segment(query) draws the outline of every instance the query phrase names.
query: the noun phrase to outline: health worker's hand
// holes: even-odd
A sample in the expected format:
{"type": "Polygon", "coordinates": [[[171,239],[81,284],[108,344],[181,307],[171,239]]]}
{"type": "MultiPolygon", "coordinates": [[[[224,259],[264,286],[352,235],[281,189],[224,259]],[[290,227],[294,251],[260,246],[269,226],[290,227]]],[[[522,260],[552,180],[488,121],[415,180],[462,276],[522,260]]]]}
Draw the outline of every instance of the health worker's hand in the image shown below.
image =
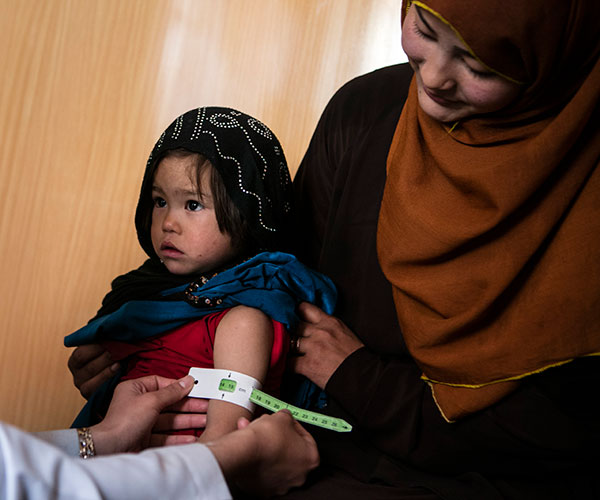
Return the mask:
{"type": "MultiPolygon", "coordinates": [[[[90,428],[97,454],[102,455],[121,452],[137,452],[149,446],[150,442],[152,429],[159,419],[162,410],[170,406],[181,402],[191,390],[194,382],[193,377],[187,376],[179,380],[175,380],[156,376],[148,376],[130,380],[120,383],[116,388],[105,418],[98,424],[90,428]]],[[[195,441],[195,436],[172,436],[179,439],[172,440],[170,444],[191,442],[195,441]]],[[[184,419],[173,423],[174,427],[187,424],[184,419]]]]}
{"type": "Polygon", "coordinates": [[[208,409],[208,400],[196,398],[186,398],[164,409],[154,425],[150,442],[150,446],[154,447],[188,442],[190,436],[178,435],[169,435],[170,432],[183,429],[202,429],[206,427],[207,418],[206,413],[208,409]]]}
{"type": "Polygon", "coordinates": [[[319,463],[319,456],[316,444],[311,435],[295,420],[286,409],[271,415],[264,415],[250,423],[244,417],[238,420],[238,430],[207,444],[215,456],[233,493],[241,491],[254,497],[269,497],[283,494],[293,487],[303,485],[309,471],[317,467],[319,463]]]}
{"type": "MultiPolygon", "coordinates": [[[[120,364],[113,362],[108,351],[98,344],[90,344],[77,347],[70,356],[68,366],[73,375],[74,383],[84,398],[88,399],[105,381],[113,377],[118,370],[120,364]]],[[[206,412],[209,404],[206,400],[194,398],[187,398],[163,409],[162,413],[156,421],[149,446],[158,446],[190,441],[182,436],[169,436],[169,432],[176,430],[194,428],[204,428],[206,424],[206,412]]]]}

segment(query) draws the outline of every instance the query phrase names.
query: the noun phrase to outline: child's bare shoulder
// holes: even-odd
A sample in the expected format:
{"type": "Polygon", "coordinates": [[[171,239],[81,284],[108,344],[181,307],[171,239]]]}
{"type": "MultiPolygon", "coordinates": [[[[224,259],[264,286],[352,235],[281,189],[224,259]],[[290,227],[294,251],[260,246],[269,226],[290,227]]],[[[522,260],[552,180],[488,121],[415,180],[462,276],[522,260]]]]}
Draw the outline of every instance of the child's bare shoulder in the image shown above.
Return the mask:
{"type": "Polygon", "coordinates": [[[230,309],[223,317],[219,325],[228,328],[234,325],[236,328],[253,329],[259,329],[272,328],[271,318],[259,309],[242,305],[238,305],[230,309]]]}

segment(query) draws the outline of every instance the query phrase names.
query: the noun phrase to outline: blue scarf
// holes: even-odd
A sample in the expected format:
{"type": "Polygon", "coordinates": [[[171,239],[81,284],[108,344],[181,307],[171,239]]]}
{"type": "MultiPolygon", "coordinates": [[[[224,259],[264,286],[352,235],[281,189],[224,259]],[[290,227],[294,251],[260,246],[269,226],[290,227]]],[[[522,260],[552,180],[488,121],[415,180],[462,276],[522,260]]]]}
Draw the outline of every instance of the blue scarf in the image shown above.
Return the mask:
{"type": "MultiPolygon", "coordinates": [[[[306,267],[290,254],[278,252],[264,252],[201,283],[180,286],[163,291],[159,300],[133,300],[125,303],[115,311],[93,320],[85,326],[64,338],[65,346],[70,347],[106,340],[133,342],[160,335],[209,314],[240,305],[257,308],[273,319],[285,325],[288,330],[293,330],[298,322],[296,307],[300,302],[307,301],[319,306],[328,314],[333,314],[337,295],[334,285],[327,277],[306,267]]],[[[93,394],[74,422],[73,427],[93,425],[95,416],[106,408],[121,374],[117,375],[93,394]]],[[[322,398],[314,386],[305,384],[300,389],[302,395],[296,395],[294,403],[306,406],[316,396],[322,398]]]]}

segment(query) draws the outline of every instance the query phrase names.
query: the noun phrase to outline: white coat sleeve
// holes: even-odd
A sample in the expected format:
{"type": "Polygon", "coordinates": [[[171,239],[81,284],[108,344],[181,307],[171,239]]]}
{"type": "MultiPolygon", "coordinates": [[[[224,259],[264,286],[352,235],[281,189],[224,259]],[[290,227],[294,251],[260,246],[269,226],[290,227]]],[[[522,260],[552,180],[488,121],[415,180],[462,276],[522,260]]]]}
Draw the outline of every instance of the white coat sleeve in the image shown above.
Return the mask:
{"type": "Polygon", "coordinates": [[[75,457],[75,456],[79,457],[79,448],[78,437],[76,429],[66,429],[60,430],[45,431],[33,433],[34,436],[47,442],[59,448],[68,455],[75,457]]]}
{"type": "Polygon", "coordinates": [[[35,498],[76,500],[83,499],[151,499],[155,498],[200,499],[230,499],[231,495],[217,461],[207,447],[199,444],[180,445],[147,450],[138,454],[121,454],[85,460],[71,457],[55,446],[8,425],[0,423],[0,499],[11,500],[35,498]]]}

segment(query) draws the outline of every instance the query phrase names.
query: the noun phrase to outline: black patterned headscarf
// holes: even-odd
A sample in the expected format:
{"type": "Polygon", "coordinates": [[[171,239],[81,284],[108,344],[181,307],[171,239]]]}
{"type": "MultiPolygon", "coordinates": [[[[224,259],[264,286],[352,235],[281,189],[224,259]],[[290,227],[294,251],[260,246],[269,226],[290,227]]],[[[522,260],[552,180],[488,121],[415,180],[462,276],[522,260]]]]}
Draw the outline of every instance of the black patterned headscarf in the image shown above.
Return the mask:
{"type": "Polygon", "coordinates": [[[159,260],[153,248],[150,232],[153,206],[152,193],[153,176],[160,161],[168,151],[182,148],[200,154],[208,160],[221,176],[227,193],[246,220],[255,240],[261,244],[261,249],[286,251],[291,228],[292,204],[291,180],[281,145],[271,130],[258,120],[233,109],[216,107],[205,107],[189,111],[177,118],[163,133],[154,147],[147,163],[135,217],[136,228],[139,242],[150,258],[139,268],[116,278],[112,283],[111,290],[106,296],[95,318],[111,313],[128,301],[135,300],[158,299],[161,291],[194,281],[195,276],[171,274],[159,260]]]}
{"type": "Polygon", "coordinates": [[[204,156],[220,174],[228,194],[249,225],[254,238],[261,243],[263,249],[285,250],[285,233],[289,228],[292,198],[290,175],[281,145],[271,130],[257,119],[231,108],[215,107],[203,107],[188,111],[172,122],[155,144],[146,166],[135,218],[138,239],[145,252],[152,258],[156,258],[151,239],[150,230],[153,204],[152,195],[153,177],[158,164],[168,151],[181,148],[204,156]]]}

